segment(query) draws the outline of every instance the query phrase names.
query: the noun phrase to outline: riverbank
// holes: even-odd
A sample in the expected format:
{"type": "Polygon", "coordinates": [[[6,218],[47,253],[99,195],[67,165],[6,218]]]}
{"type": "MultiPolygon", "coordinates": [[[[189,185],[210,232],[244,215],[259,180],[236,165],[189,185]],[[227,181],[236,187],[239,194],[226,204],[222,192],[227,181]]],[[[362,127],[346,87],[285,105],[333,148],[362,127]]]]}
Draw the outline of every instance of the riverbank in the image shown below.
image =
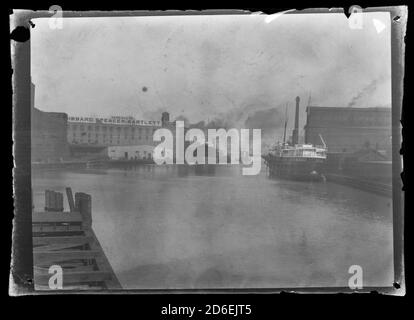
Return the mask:
{"type": "Polygon", "coordinates": [[[83,160],[65,160],[53,162],[32,162],[32,169],[38,170],[45,169],[64,169],[77,168],[100,167],[113,167],[117,166],[121,167],[141,165],[148,164],[154,164],[154,161],[151,159],[119,159],[115,160],[109,159],[85,159],[83,160]]]}
{"type": "Polygon", "coordinates": [[[326,179],[331,182],[341,184],[355,188],[359,190],[362,190],[389,197],[392,197],[392,185],[390,184],[383,183],[376,181],[371,181],[351,176],[344,175],[338,174],[326,174],[326,179]]]}

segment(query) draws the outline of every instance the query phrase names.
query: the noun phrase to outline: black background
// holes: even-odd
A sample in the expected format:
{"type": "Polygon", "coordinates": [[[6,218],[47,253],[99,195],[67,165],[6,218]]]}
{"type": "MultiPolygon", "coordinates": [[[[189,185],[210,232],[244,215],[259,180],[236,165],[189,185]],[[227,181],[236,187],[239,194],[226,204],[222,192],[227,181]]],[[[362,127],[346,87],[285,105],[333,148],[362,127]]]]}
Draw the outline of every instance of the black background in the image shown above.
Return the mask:
{"type": "Polygon", "coordinates": [[[4,185],[1,192],[1,202],[9,205],[2,208],[2,241],[3,245],[1,278],[5,280],[1,288],[3,306],[10,308],[10,316],[18,316],[25,311],[30,316],[38,316],[46,318],[68,316],[83,318],[87,315],[96,317],[101,311],[109,317],[140,319],[185,319],[187,317],[161,316],[161,307],[169,305],[203,307],[207,304],[251,304],[252,314],[244,317],[220,316],[198,316],[191,319],[260,319],[290,317],[302,314],[309,316],[326,315],[330,317],[358,317],[362,315],[358,308],[363,307],[371,316],[378,312],[385,316],[385,311],[390,311],[392,316],[403,317],[401,307],[406,304],[411,292],[410,281],[411,274],[409,261],[411,236],[409,231],[412,226],[410,194],[412,194],[412,152],[408,151],[413,149],[411,139],[413,115],[409,85],[411,76],[408,70],[412,63],[409,58],[412,50],[409,40],[413,18],[411,12],[414,8],[409,6],[405,54],[405,82],[402,120],[403,130],[404,174],[403,178],[405,193],[405,262],[407,295],[403,297],[383,296],[375,293],[369,294],[327,294],[319,295],[282,293],[278,294],[176,294],[164,295],[160,294],[140,295],[75,295],[8,297],[8,288],[10,261],[13,210],[12,167],[12,110],[9,13],[11,8],[39,10],[47,10],[53,4],[59,5],[65,10],[158,10],[177,9],[181,10],[192,9],[198,10],[207,9],[242,9],[267,13],[273,13],[294,8],[299,9],[323,7],[343,7],[346,13],[350,5],[358,5],[362,7],[401,5],[408,4],[400,1],[367,1],[361,2],[331,1],[277,1],[261,2],[257,1],[229,3],[209,1],[175,2],[164,3],[160,1],[133,1],[125,3],[118,1],[88,3],[84,1],[79,3],[64,1],[46,3],[13,1],[8,3],[2,3],[1,31],[2,39],[2,91],[4,99],[2,104],[2,148],[1,157],[3,161],[2,172],[6,173],[3,179],[4,185]]]}

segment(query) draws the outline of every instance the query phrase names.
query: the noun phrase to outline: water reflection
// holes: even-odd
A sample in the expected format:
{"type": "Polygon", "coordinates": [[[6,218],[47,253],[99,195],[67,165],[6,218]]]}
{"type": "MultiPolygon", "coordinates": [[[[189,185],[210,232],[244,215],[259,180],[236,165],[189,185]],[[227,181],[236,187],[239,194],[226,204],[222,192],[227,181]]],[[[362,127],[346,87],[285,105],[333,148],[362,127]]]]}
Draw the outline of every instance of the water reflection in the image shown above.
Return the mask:
{"type": "Polygon", "coordinates": [[[124,287],[129,288],[209,288],[238,287],[347,286],[348,268],[352,263],[363,266],[366,285],[390,285],[392,281],[392,232],[391,199],[330,183],[309,183],[268,179],[264,169],[259,176],[242,176],[240,166],[216,166],[212,169],[178,166],[142,165],[126,169],[116,168],[98,169],[39,171],[33,173],[34,206],[42,206],[45,188],[62,191],[69,185],[75,191],[82,191],[92,194],[93,227],[115,271],[124,287]]]}

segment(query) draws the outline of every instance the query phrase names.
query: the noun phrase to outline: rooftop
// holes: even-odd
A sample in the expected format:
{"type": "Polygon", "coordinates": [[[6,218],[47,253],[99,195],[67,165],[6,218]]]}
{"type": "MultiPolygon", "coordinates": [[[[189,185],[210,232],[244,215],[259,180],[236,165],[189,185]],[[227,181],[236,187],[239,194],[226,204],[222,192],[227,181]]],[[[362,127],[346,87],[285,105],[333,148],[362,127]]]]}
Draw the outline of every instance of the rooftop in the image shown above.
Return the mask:
{"type": "Polygon", "coordinates": [[[366,107],[362,108],[348,107],[336,107],[316,106],[307,106],[306,110],[311,109],[323,110],[326,111],[327,109],[331,110],[346,111],[344,110],[351,111],[368,111],[366,112],[373,111],[378,111],[389,112],[393,109],[385,107],[366,107]]]}

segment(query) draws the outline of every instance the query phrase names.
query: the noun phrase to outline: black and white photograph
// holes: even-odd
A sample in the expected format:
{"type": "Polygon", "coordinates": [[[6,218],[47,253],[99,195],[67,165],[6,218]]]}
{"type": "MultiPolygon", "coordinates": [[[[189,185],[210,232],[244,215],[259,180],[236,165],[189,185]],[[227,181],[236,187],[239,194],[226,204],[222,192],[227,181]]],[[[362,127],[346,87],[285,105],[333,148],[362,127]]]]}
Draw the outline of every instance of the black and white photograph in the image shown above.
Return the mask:
{"type": "MultiPolygon", "coordinates": [[[[28,14],[18,10],[10,17],[11,31],[29,16],[30,41],[11,45],[13,76],[15,179],[15,193],[26,191],[27,196],[15,196],[15,224],[30,216],[24,245],[13,239],[14,249],[29,246],[34,294],[69,292],[150,292],[154,290],[181,292],[225,292],[229,290],[244,292],[279,292],[283,290],[302,292],[369,292],[373,290],[394,295],[405,295],[403,259],[403,208],[401,138],[402,80],[404,73],[404,38],[407,7],[373,8],[366,10],[356,6],[346,14],[341,10],[288,10],[271,14],[237,11],[186,13],[66,12],[64,7],[54,6],[47,11],[28,14]],[[28,148],[19,148],[19,118],[27,115],[28,148]],[[19,156],[26,157],[28,183],[19,181],[19,156]]],[[[13,278],[13,265],[21,260],[12,258],[11,295],[25,294],[13,278]]]]}

